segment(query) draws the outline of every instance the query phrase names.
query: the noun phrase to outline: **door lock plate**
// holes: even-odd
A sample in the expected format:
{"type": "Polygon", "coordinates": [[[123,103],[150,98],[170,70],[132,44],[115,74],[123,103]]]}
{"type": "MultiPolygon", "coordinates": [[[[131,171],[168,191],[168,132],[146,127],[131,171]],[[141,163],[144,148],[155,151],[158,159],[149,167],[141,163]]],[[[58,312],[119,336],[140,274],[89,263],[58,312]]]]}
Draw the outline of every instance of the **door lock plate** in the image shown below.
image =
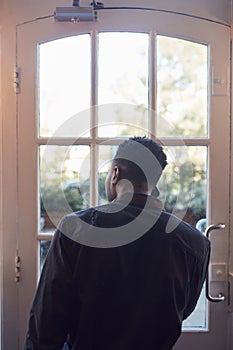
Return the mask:
{"type": "Polygon", "coordinates": [[[210,270],[211,272],[211,282],[223,282],[227,281],[227,265],[224,263],[212,263],[211,266],[210,270]]]}

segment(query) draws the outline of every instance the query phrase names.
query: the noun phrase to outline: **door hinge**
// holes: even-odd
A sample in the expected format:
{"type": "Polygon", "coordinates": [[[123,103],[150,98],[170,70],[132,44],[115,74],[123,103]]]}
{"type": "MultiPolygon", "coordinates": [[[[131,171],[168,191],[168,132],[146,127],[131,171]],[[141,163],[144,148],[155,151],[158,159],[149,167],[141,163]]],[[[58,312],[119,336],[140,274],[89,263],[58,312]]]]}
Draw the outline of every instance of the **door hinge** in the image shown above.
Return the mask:
{"type": "Polygon", "coordinates": [[[20,92],[20,84],[21,80],[20,82],[21,78],[20,69],[19,67],[16,67],[14,71],[14,86],[15,94],[19,94],[20,92]]]}
{"type": "Polygon", "coordinates": [[[20,268],[21,268],[20,264],[21,260],[19,255],[16,255],[15,258],[15,281],[17,284],[20,280],[20,268]]]}

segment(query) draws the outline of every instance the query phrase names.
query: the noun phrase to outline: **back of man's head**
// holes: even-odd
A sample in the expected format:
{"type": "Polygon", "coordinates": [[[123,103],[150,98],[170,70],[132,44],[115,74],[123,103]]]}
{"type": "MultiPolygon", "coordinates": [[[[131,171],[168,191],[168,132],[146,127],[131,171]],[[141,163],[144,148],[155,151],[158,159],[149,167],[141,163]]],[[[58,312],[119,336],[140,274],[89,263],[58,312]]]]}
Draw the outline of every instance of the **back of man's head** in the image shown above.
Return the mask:
{"type": "Polygon", "coordinates": [[[167,158],[161,146],[156,142],[146,137],[132,137],[120,144],[114,158],[114,163],[120,167],[121,173],[121,179],[125,178],[132,182],[132,183],[138,187],[155,187],[161,175],[163,170],[167,164],[167,158]]]}

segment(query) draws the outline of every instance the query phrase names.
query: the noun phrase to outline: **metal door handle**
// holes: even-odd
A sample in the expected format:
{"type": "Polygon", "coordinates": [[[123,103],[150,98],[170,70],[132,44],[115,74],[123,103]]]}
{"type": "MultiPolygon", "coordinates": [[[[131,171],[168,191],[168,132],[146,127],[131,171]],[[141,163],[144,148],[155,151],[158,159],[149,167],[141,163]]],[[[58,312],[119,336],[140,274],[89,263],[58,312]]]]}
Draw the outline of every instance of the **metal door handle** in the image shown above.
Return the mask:
{"type": "MultiPolygon", "coordinates": [[[[210,282],[209,277],[209,269],[207,270],[206,283],[206,297],[209,301],[214,302],[220,302],[225,300],[225,296],[221,293],[214,297],[210,295],[209,282],[210,282]]],[[[205,234],[208,239],[210,238],[210,235],[211,231],[216,230],[221,230],[225,228],[225,224],[212,224],[207,227],[205,231],[205,234]]]]}

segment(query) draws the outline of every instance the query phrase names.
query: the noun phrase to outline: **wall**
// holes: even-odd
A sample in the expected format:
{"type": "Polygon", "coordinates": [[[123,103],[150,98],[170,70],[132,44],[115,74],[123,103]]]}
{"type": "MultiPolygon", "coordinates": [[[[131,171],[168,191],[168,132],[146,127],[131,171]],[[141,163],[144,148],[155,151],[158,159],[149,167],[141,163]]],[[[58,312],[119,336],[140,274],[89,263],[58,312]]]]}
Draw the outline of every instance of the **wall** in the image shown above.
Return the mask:
{"type": "MultiPolygon", "coordinates": [[[[136,1],[128,0],[101,0],[104,4],[105,7],[112,6],[148,7],[160,10],[164,10],[175,11],[191,15],[198,16],[222,22],[229,23],[231,18],[231,0],[198,0],[192,1],[176,0],[178,1],[170,0],[147,0],[143,1],[135,0],[136,1]]],[[[8,19],[10,20],[12,27],[16,23],[29,20],[35,17],[53,13],[56,6],[71,6],[73,0],[52,0],[48,2],[44,0],[40,1],[26,0],[17,1],[13,0],[1,0],[2,14],[2,22],[8,19]]],[[[80,0],[80,5],[89,5],[92,0],[80,0]]]]}

